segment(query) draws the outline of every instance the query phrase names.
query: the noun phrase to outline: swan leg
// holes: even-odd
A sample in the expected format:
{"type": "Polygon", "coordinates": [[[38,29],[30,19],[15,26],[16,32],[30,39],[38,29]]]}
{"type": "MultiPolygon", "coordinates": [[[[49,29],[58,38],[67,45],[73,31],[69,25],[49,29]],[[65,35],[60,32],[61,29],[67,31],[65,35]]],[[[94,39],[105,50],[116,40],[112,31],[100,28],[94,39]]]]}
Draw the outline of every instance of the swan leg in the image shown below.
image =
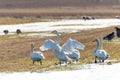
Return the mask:
{"type": "Polygon", "coordinates": [[[33,66],[35,62],[33,59],[33,66]]]}
{"type": "Polygon", "coordinates": [[[97,58],[95,55],[95,62],[93,63],[97,63],[96,57],[97,58]]]}
{"type": "Polygon", "coordinates": [[[70,60],[68,64],[72,64],[72,60],[70,60]]]}
{"type": "Polygon", "coordinates": [[[40,64],[42,65],[42,60],[40,60],[40,64]]]}
{"type": "Polygon", "coordinates": [[[99,57],[99,63],[101,63],[101,59],[99,57]]]}
{"type": "Polygon", "coordinates": [[[104,62],[104,60],[101,61],[104,62]]]}
{"type": "Polygon", "coordinates": [[[66,63],[65,68],[67,65],[67,61],[64,62],[66,63]]]}
{"type": "Polygon", "coordinates": [[[61,65],[61,60],[60,62],[60,67],[61,65]]]}
{"type": "Polygon", "coordinates": [[[76,62],[79,62],[79,59],[76,59],[76,62]]]}

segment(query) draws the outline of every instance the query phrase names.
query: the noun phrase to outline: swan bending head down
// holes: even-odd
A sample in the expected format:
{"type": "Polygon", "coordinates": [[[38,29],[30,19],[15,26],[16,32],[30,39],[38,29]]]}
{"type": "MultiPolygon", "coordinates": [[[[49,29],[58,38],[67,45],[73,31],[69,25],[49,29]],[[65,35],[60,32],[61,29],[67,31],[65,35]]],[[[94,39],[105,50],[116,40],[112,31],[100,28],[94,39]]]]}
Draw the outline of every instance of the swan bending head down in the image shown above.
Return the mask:
{"type": "MultiPolygon", "coordinates": [[[[85,46],[81,43],[74,39],[69,38],[63,45],[62,48],[66,53],[68,57],[77,61],[78,61],[78,60],[80,57],[80,52],[76,49],[74,48],[83,49],[84,49],[85,46]]],[[[60,45],[61,38],[58,31],[57,30],[53,30],[55,31],[52,31],[52,33],[55,33],[57,38],[56,44],[57,43],[60,45]]]]}

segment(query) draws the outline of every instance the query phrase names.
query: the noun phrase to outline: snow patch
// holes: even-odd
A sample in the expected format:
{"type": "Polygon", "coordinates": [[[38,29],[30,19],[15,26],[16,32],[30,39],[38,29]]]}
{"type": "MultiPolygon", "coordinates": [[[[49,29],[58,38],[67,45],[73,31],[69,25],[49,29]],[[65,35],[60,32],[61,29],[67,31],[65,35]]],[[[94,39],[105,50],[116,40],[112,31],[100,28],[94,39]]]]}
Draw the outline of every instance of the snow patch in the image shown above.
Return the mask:
{"type": "Polygon", "coordinates": [[[51,71],[43,72],[45,71],[41,72],[21,72],[5,73],[6,72],[0,73],[0,80],[118,80],[120,77],[120,63],[115,63],[117,64],[109,65],[105,65],[93,64],[89,64],[85,65],[81,68],[77,70],[65,71],[51,71]]]}
{"type": "Polygon", "coordinates": [[[19,29],[23,32],[35,32],[46,31],[44,32],[48,31],[59,30],[61,32],[65,32],[67,33],[72,32],[76,32],[80,30],[89,29],[99,28],[108,27],[114,25],[120,25],[120,20],[118,19],[102,19],[88,20],[86,21],[78,19],[73,19],[75,20],[63,20],[48,22],[44,22],[28,23],[24,24],[8,25],[0,25],[0,35],[3,35],[3,30],[7,30],[5,29],[9,30],[10,33],[15,33],[17,29],[19,29]],[[67,25],[74,24],[80,24],[79,26],[63,26],[66,25],[67,23],[67,25]],[[62,26],[60,28],[59,26],[60,25],[64,25],[62,26]],[[59,25],[58,26],[56,26],[54,25],[59,25]]]}

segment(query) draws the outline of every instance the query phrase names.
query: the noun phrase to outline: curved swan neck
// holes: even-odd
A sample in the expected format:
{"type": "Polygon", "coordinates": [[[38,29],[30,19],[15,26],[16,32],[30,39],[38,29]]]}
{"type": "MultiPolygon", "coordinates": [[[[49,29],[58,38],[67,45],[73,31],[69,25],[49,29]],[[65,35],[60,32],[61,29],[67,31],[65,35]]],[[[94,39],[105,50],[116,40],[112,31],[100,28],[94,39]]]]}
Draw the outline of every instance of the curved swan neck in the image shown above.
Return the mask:
{"type": "Polygon", "coordinates": [[[34,51],[34,44],[32,42],[31,47],[31,53],[35,52],[34,51]]]}
{"type": "Polygon", "coordinates": [[[56,30],[52,31],[57,35],[57,38],[56,43],[60,44],[61,39],[58,31],[56,30]]]}
{"type": "Polygon", "coordinates": [[[103,49],[102,41],[102,37],[101,35],[99,45],[100,49],[103,49]]]}
{"type": "Polygon", "coordinates": [[[96,41],[96,47],[94,51],[95,53],[99,48],[99,42],[97,38],[96,41]]]}
{"type": "Polygon", "coordinates": [[[55,44],[57,45],[53,48],[56,50],[60,52],[62,50],[59,44],[55,44]]]}

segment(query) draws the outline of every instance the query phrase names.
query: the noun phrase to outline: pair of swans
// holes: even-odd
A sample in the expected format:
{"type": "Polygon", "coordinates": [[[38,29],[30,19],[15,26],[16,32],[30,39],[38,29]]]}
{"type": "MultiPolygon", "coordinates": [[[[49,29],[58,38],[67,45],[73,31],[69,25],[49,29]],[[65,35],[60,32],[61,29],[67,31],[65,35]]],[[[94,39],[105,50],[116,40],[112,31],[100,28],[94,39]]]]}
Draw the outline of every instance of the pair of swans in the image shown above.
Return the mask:
{"type": "Polygon", "coordinates": [[[60,46],[60,37],[58,33],[57,36],[57,41],[56,42],[51,39],[46,40],[42,46],[40,48],[42,51],[52,49],[54,49],[54,54],[58,59],[60,62],[60,66],[61,64],[61,62],[66,62],[67,65],[67,62],[71,61],[71,59],[74,59],[79,60],[77,59],[81,56],[80,55],[79,51],[74,48],[83,49],[84,49],[85,46],[81,43],[74,39],[69,38],[63,45],[64,46],[60,46]]]}
{"type": "Polygon", "coordinates": [[[38,51],[34,51],[34,44],[32,42],[31,47],[31,55],[30,56],[33,62],[34,65],[35,61],[39,62],[37,61],[39,61],[42,66],[42,60],[45,59],[45,58],[42,52],[38,51]]]}
{"type": "MultiPolygon", "coordinates": [[[[70,59],[75,59],[77,62],[80,57],[80,52],[76,49],[74,48],[82,49],[83,50],[85,46],[81,43],[76,40],[73,40],[73,41],[69,38],[66,42],[62,47],[64,51],[68,53],[68,55],[67,53],[68,57],[72,58],[70,59]],[[75,44],[78,46],[74,47],[70,45],[74,45],[75,44]]],[[[51,33],[55,33],[57,35],[57,39],[56,43],[60,44],[61,38],[57,30],[55,30],[51,33]]]]}
{"type": "Polygon", "coordinates": [[[97,57],[99,60],[99,62],[104,62],[109,56],[109,54],[103,49],[102,42],[102,37],[100,37],[100,40],[96,39],[92,42],[96,42],[96,47],[94,51],[93,52],[93,53],[95,57],[95,63],[97,63],[97,59],[96,61],[97,57]]]}

